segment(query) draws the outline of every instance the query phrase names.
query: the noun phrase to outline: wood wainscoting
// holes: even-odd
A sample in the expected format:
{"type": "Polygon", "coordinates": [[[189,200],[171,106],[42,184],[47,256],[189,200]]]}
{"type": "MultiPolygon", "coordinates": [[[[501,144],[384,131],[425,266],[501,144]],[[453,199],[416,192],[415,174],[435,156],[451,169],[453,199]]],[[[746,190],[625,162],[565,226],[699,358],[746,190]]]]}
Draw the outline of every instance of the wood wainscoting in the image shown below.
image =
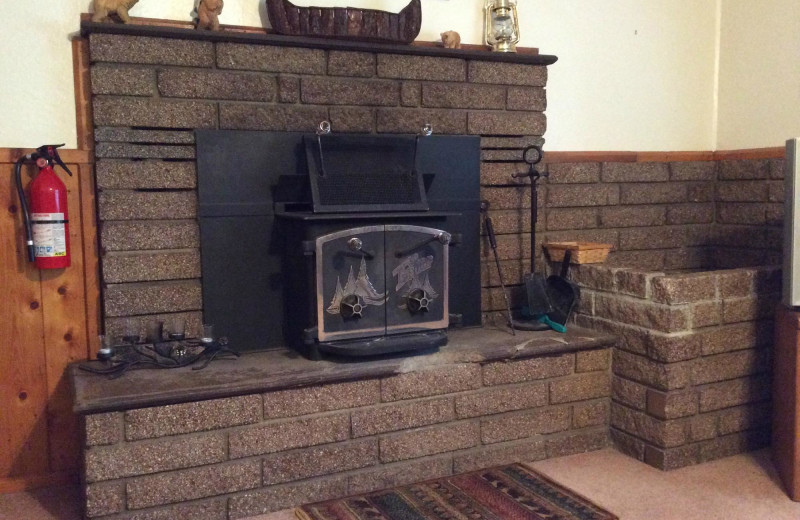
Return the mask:
{"type": "MultiPolygon", "coordinates": [[[[37,270],[26,258],[22,217],[13,177],[15,159],[30,150],[0,149],[0,171],[3,181],[0,190],[0,309],[0,336],[4,348],[0,360],[0,380],[3,389],[0,395],[0,493],[36,487],[77,479],[81,444],[77,415],[72,414],[72,399],[65,368],[69,363],[93,356],[98,349],[99,301],[99,284],[94,185],[91,152],[64,149],[60,154],[74,175],[70,177],[59,171],[59,176],[67,186],[70,224],[71,266],[65,269],[37,270]]],[[[23,169],[23,183],[28,185],[36,166],[27,164],[23,169]]]]}

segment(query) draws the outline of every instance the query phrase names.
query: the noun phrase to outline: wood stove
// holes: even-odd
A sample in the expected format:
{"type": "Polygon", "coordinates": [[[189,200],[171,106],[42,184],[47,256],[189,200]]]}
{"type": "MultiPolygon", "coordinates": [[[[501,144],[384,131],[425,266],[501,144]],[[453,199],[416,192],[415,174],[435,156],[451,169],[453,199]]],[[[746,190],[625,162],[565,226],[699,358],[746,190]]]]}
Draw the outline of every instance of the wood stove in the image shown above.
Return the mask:
{"type": "Polygon", "coordinates": [[[479,139],[471,136],[331,135],[285,133],[197,131],[199,208],[203,270],[204,321],[211,323],[238,348],[251,349],[288,345],[315,359],[323,352],[349,356],[366,356],[432,348],[445,344],[449,325],[480,326],[479,215],[479,139]]]}

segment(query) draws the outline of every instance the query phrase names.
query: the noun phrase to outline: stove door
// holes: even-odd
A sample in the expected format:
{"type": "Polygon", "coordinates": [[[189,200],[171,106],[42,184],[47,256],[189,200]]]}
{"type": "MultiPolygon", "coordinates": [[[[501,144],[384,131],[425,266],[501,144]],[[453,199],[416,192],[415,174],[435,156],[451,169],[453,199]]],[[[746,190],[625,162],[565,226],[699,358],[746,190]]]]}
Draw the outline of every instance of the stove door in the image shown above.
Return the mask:
{"type": "Polygon", "coordinates": [[[450,234],[438,229],[426,227],[403,225],[386,225],[385,241],[386,245],[386,267],[388,294],[386,310],[387,334],[396,334],[408,332],[447,328],[449,323],[448,274],[448,259],[450,234]]]}
{"type": "Polygon", "coordinates": [[[385,280],[384,249],[384,225],[354,228],[321,236],[316,239],[316,280],[318,337],[320,341],[351,339],[383,335],[386,331],[385,311],[387,299],[385,280]]]}

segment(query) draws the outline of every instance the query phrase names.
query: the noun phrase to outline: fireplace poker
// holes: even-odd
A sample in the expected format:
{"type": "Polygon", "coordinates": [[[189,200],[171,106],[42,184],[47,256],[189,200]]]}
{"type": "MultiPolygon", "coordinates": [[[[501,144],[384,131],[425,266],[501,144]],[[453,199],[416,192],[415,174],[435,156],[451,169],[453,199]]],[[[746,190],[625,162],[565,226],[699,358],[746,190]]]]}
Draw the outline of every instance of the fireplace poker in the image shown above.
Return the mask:
{"type": "Polygon", "coordinates": [[[492,220],[488,212],[490,203],[486,200],[481,200],[481,211],[484,215],[484,221],[486,230],[493,253],[502,290],[507,310],[507,316],[508,322],[512,335],[516,335],[512,318],[510,304],[499,260],[497,249],[497,243],[492,220]]]}

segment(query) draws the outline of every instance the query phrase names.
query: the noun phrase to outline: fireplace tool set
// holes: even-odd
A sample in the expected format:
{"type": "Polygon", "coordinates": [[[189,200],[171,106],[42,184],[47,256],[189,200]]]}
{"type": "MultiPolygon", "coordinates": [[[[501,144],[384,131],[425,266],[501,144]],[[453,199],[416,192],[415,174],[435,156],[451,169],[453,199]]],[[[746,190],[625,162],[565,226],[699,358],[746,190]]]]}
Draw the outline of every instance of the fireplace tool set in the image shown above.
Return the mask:
{"type": "Polygon", "coordinates": [[[566,332],[565,326],[580,297],[580,287],[568,280],[567,276],[572,252],[567,250],[561,266],[560,274],[547,277],[536,272],[536,225],[538,221],[538,180],[542,177],[547,177],[548,173],[540,173],[535,166],[543,160],[542,147],[533,144],[523,151],[523,161],[529,165],[529,172],[512,174],[513,178],[530,178],[531,208],[531,255],[530,259],[531,271],[525,277],[527,305],[523,310],[522,317],[512,321],[512,329],[538,331],[551,329],[561,332],[566,332]]]}
{"type": "Polygon", "coordinates": [[[112,336],[101,336],[101,345],[96,358],[101,362],[100,366],[94,362],[79,364],[80,369],[97,374],[108,375],[111,379],[119,377],[130,369],[153,368],[162,369],[181,368],[197,364],[191,370],[200,370],[206,368],[214,359],[237,358],[241,355],[228,347],[228,339],[224,337],[215,338],[212,325],[204,325],[204,331],[201,338],[185,338],[183,323],[169,334],[167,342],[163,340],[162,322],[151,322],[148,327],[145,343],[140,343],[138,333],[128,330],[122,337],[122,343],[114,344],[112,336]]]}

